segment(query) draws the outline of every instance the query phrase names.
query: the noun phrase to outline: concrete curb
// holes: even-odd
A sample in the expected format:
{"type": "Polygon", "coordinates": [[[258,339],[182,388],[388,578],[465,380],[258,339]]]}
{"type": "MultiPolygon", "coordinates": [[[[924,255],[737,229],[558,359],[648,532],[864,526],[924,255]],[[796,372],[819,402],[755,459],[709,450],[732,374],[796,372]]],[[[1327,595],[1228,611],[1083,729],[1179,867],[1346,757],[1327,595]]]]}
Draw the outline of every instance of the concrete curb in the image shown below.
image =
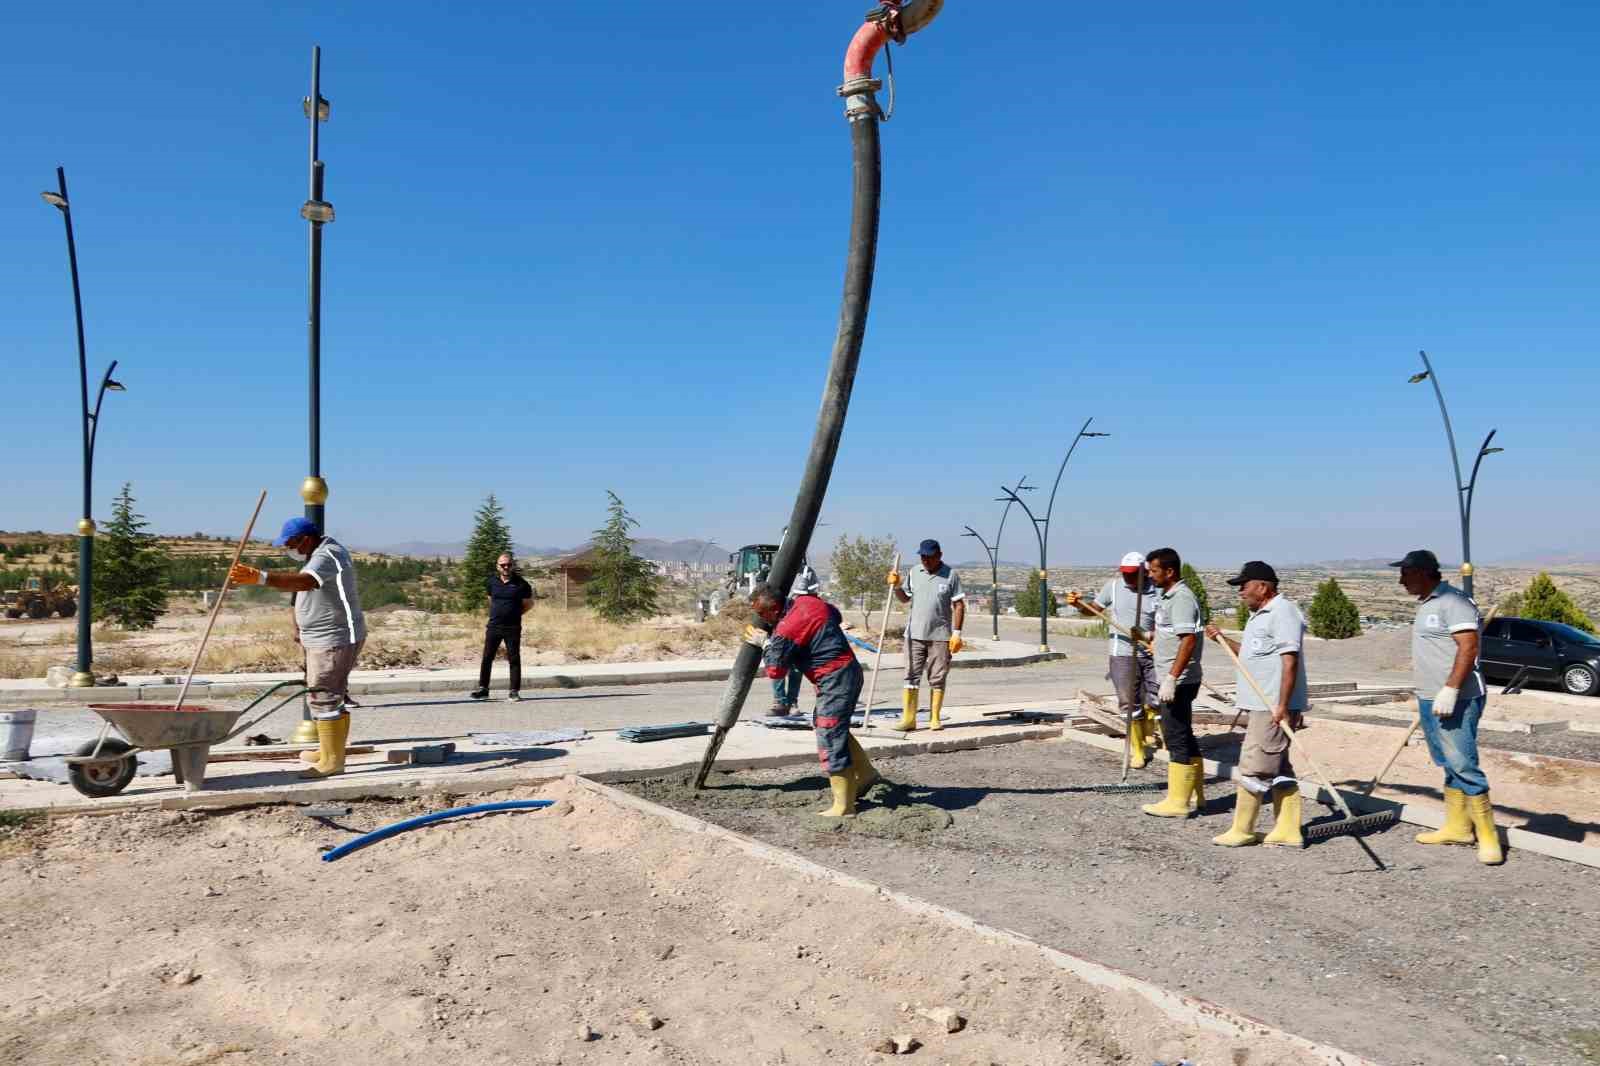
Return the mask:
{"type": "MultiPolygon", "coordinates": [[[[388,774],[380,781],[356,779],[322,782],[296,782],[263,788],[188,793],[159,797],[112,797],[94,802],[92,806],[9,807],[8,812],[52,819],[169,810],[225,811],[233,808],[377,799],[403,799],[429,794],[468,796],[534,786],[573,775],[567,771],[541,772],[532,768],[452,774],[440,773],[404,777],[388,774]]],[[[1004,744],[1059,738],[1065,730],[1059,727],[1021,726],[1013,730],[994,730],[933,740],[896,741],[877,731],[861,738],[874,756],[893,757],[975,749],[1004,744]]],[[[816,765],[815,751],[803,750],[779,755],[720,758],[715,766],[722,772],[816,765]]],[[[599,772],[587,776],[603,780],[627,780],[693,772],[699,769],[699,759],[662,766],[599,772]]]]}
{"type": "MultiPolygon", "coordinates": [[[[1521,829],[1500,826],[1509,847],[1600,869],[1600,848],[1521,829]]],[[[1441,828],[1444,819],[1442,809],[1417,803],[1405,803],[1367,796],[1340,788],[1341,794],[1354,814],[1397,810],[1399,819],[1406,823],[1432,829],[1441,828]]],[[[1062,731],[1062,738],[1084,744],[1121,756],[1123,748],[1122,741],[1069,728],[1062,731]]],[[[1203,759],[1207,775],[1236,781],[1239,775],[1236,764],[1210,759],[1203,759]]],[[[1326,788],[1313,782],[1300,780],[1306,797],[1322,802],[1334,803],[1326,788]]],[[[1162,750],[1155,752],[1154,759],[1168,761],[1167,753],[1162,750]]]]}
{"type": "Polygon", "coordinates": [[[666,822],[681,830],[711,836],[769,864],[881,898],[912,915],[931,918],[995,942],[1038,953],[1051,964],[1096,988],[1139,995],[1174,1023],[1236,1039],[1274,1037],[1330,1066],[1378,1066],[1371,1060],[1296,1035],[1205,1000],[1180,994],[1130,974],[1049,946],[1018,933],[990,926],[962,913],[822,865],[801,856],[619,790],[591,778],[572,776],[567,779],[575,786],[612,803],[666,822]]]}
{"type": "MultiPolygon", "coordinates": [[[[734,660],[673,668],[662,663],[655,669],[629,669],[658,664],[575,664],[582,668],[568,673],[555,672],[562,668],[525,668],[521,691],[727,680],[734,660]]],[[[177,698],[182,685],[147,683],[86,689],[10,686],[0,681],[0,706],[142,701],[171,702],[177,698]]],[[[354,696],[420,692],[464,691],[475,686],[475,672],[456,669],[405,674],[397,672],[377,678],[352,677],[348,690],[354,696]]],[[[189,700],[255,695],[279,681],[302,679],[300,674],[251,675],[249,680],[234,681],[197,678],[190,690],[189,700]]],[[[952,668],[970,669],[1007,668],[1067,659],[1065,652],[1034,652],[1012,656],[953,658],[952,668]]],[[[505,691],[508,684],[503,672],[491,681],[491,691],[505,691]]]]}

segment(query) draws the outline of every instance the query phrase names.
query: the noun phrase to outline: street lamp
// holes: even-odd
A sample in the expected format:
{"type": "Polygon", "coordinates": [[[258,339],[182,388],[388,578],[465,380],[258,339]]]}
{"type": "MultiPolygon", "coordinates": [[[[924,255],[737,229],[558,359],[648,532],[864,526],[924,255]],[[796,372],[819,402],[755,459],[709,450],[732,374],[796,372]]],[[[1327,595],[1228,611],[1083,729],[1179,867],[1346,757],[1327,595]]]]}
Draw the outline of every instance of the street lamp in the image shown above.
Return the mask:
{"type": "Polygon", "coordinates": [[[331,103],[320,94],[320,46],[313,46],[311,92],[302,101],[302,108],[310,127],[309,152],[309,199],[301,206],[300,213],[309,225],[308,304],[309,438],[309,473],[300,487],[307,517],[325,532],[325,504],[329,489],[321,475],[320,462],[321,271],[323,226],[335,220],[333,205],[323,199],[324,165],[319,158],[319,127],[331,114],[331,103]]]}
{"type": "Polygon", "coordinates": [[[1043,518],[1036,517],[1014,490],[1001,487],[1006,496],[997,500],[1003,500],[1007,498],[1021,506],[1028,515],[1033,525],[1040,552],[1040,651],[1049,651],[1047,622],[1048,616],[1048,582],[1047,549],[1050,521],[1057,490],[1063,473],[1077,446],[1083,439],[1109,437],[1109,433],[1089,432],[1092,416],[1084,424],[1075,436],[1060,465],[1043,518]]]}
{"type": "Polygon", "coordinates": [[[1470,598],[1473,594],[1473,571],[1470,548],[1470,526],[1473,496],[1480,466],[1485,456],[1505,451],[1499,447],[1490,447],[1497,430],[1492,428],[1481,444],[1472,467],[1470,479],[1463,485],[1458,454],[1451,423],[1437,376],[1425,351],[1418,351],[1426,369],[1409,377],[1408,384],[1414,384],[1429,381],[1433,387],[1444,424],[1454,475],[1453,480],[1460,524],[1462,548],[1462,561],[1460,571],[1462,578],[1462,591],[1470,598]]]}
{"type": "MultiPolygon", "coordinates": [[[[1005,500],[1007,506],[1003,509],[995,541],[992,546],[975,530],[969,525],[965,527],[966,532],[961,535],[976,538],[983,546],[990,559],[992,580],[991,591],[991,606],[993,633],[992,639],[999,641],[998,620],[998,557],[1004,525],[1012,500],[1005,500]]],[[[1025,474],[1018,482],[1017,490],[1021,491],[1033,488],[1025,485],[1025,474]]]]}
{"type": "Polygon", "coordinates": [[[75,241],[64,168],[57,167],[58,190],[41,192],[42,198],[61,212],[64,221],[73,289],[80,383],[82,448],[82,517],[76,526],[79,539],[79,581],[76,670],[70,681],[72,687],[93,687],[91,625],[94,522],[92,518],[92,465],[101,404],[106,391],[124,392],[125,387],[111,377],[118,363],[113,360],[105,372],[91,413],[88,402],[86,351],[79,278],[75,249],[75,241]]]}

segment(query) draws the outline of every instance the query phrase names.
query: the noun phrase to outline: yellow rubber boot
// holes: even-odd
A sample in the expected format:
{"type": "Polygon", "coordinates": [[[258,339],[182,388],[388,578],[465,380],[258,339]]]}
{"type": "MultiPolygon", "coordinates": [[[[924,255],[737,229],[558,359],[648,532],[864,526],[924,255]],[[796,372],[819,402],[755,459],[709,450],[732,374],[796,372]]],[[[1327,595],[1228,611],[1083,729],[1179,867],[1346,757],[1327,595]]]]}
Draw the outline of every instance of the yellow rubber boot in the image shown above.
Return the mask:
{"type": "Polygon", "coordinates": [[[855,793],[857,797],[863,795],[874,785],[881,780],[881,776],[871,763],[866,752],[854,735],[850,735],[847,742],[847,749],[851,758],[850,772],[855,780],[855,793]]]}
{"type": "Polygon", "coordinates": [[[1128,742],[1130,751],[1130,767],[1135,768],[1142,768],[1147,765],[1148,757],[1145,748],[1145,741],[1142,717],[1136,716],[1127,723],[1128,742]]]}
{"type": "Polygon", "coordinates": [[[915,730],[919,690],[907,687],[904,691],[902,720],[889,728],[903,732],[910,732],[915,730]]]}
{"type": "Polygon", "coordinates": [[[1218,846],[1237,847],[1255,845],[1261,843],[1261,836],[1254,832],[1254,826],[1262,805],[1262,799],[1260,795],[1241,785],[1236,792],[1236,803],[1233,824],[1229,831],[1213,838],[1212,842],[1218,846]]]}
{"type": "Polygon", "coordinates": [[[847,769],[846,773],[830,775],[829,780],[832,793],[832,805],[827,809],[816,813],[823,817],[853,817],[856,813],[855,801],[856,795],[854,778],[847,769]]]}
{"type": "Polygon", "coordinates": [[[1275,787],[1272,794],[1275,817],[1274,829],[1261,841],[1266,845],[1300,848],[1304,843],[1302,833],[1302,799],[1297,785],[1288,784],[1275,787]]]}
{"type": "Polygon", "coordinates": [[[943,689],[931,689],[930,694],[930,720],[929,727],[930,731],[942,730],[941,711],[945,693],[943,689]]]}
{"type": "Polygon", "coordinates": [[[1445,787],[1444,792],[1445,818],[1443,826],[1439,829],[1418,834],[1415,839],[1419,844],[1454,844],[1469,845],[1474,842],[1473,824],[1468,815],[1468,798],[1461,790],[1445,787]]]}
{"type": "Polygon", "coordinates": [[[1490,794],[1486,793],[1465,797],[1468,815],[1476,836],[1479,862],[1490,865],[1497,865],[1504,862],[1504,855],[1493,816],[1490,794]]]}
{"type": "Polygon", "coordinates": [[[316,723],[321,757],[317,763],[301,771],[298,776],[305,779],[315,779],[343,773],[345,769],[345,751],[350,725],[350,714],[345,712],[335,719],[317,719],[316,723]]]}
{"type": "Polygon", "coordinates": [[[1165,739],[1160,724],[1159,714],[1153,707],[1145,706],[1144,711],[1145,725],[1144,729],[1145,735],[1151,743],[1165,747],[1165,739]]]}
{"type": "Polygon", "coordinates": [[[1188,818],[1192,812],[1188,802],[1195,788],[1192,778],[1198,768],[1192,764],[1168,763],[1168,790],[1167,797],[1159,803],[1143,805],[1142,809],[1146,814],[1159,817],[1188,818]]]}
{"type": "Polygon", "coordinates": [[[1196,812],[1203,812],[1205,807],[1205,801],[1203,785],[1205,776],[1204,761],[1202,757],[1197,757],[1190,760],[1190,765],[1193,769],[1192,790],[1188,799],[1189,804],[1196,812]]]}

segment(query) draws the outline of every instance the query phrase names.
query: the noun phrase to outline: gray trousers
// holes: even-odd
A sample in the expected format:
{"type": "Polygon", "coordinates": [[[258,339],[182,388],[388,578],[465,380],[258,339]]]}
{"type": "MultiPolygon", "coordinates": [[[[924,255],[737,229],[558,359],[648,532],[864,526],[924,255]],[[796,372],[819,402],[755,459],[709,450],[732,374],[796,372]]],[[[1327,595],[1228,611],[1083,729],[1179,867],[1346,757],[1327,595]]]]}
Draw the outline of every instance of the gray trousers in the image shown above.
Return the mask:
{"type": "Polygon", "coordinates": [[[1131,721],[1142,712],[1145,706],[1156,707],[1159,687],[1151,659],[1147,654],[1121,656],[1110,656],[1108,674],[1116,693],[1120,710],[1126,720],[1131,721]]]}
{"type": "Polygon", "coordinates": [[[1275,785],[1294,782],[1295,775],[1290,756],[1290,740],[1279,725],[1273,721],[1271,710],[1248,710],[1247,715],[1247,726],[1239,758],[1240,784],[1259,794],[1268,793],[1275,785]]]}
{"type": "Polygon", "coordinates": [[[313,719],[336,719],[343,713],[348,692],[348,680],[364,643],[364,642],[329,649],[305,648],[307,686],[329,691],[310,693],[307,697],[313,719]]]}
{"type": "Polygon", "coordinates": [[[926,640],[906,638],[906,672],[905,687],[909,689],[919,689],[920,680],[925,670],[930,691],[944,689],[951,661],[948,639],[926,640]]]}

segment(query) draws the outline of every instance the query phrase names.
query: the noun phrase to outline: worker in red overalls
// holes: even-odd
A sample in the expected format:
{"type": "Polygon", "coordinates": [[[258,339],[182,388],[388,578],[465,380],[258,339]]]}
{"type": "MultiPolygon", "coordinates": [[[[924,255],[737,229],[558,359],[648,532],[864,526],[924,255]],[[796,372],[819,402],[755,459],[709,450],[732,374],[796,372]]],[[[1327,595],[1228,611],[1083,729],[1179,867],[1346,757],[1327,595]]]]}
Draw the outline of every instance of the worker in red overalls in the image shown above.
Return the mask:
{"type": "Polygon", "coordinates": [[[783,678],[793,666],[817,687],[817,700],[813,715],[819,761],[829,774],[833,805],[818,814],[827,817],[853,817],[857,798],[879,779],[865,752],[848,728],[863,686],[863,671],[841,628],[841,612],[814,594],[797,594],[785,612],[783,595],[764,583],[756,586],[751,595],[752,608],[771,633],[770,639],[752,626],[746,638],[765,646],[764,665],[768,678],[783,678]]]}

